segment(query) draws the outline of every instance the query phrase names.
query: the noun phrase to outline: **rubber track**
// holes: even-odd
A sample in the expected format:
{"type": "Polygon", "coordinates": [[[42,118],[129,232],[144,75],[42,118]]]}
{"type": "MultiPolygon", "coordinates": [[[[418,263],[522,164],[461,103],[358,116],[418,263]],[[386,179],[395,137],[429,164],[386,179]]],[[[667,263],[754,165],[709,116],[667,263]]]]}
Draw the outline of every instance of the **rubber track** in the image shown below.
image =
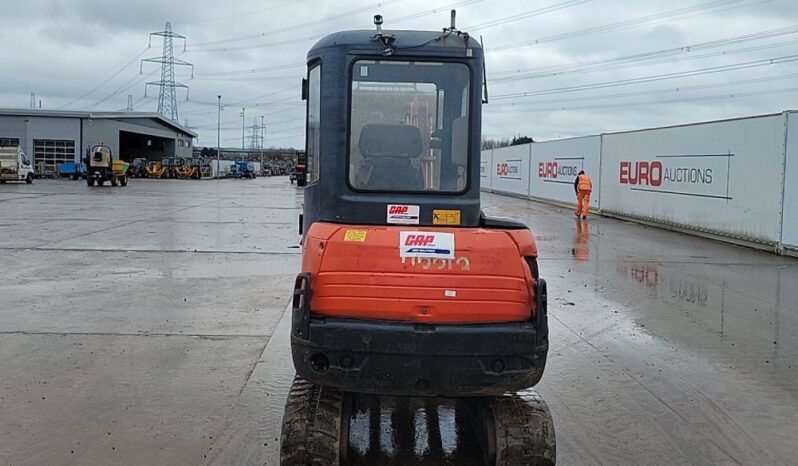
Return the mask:
{"type": "Polygon", "coordinates": [[[507,395],[494,398],[487,402],[494,416],[496,441],[496,466],[541,466],[554,465],[556,461],[556,440],[553,420],[546,404],[540,395],[531,390],[518,395],[507,395]]]}
{"type": "Polygon", "coordinates": [[[337,390],[313,384],[296,376],[289,392],[284,415],[281,437],[281,466],[339,466],[342,403],[342,394],[337,390]]]}

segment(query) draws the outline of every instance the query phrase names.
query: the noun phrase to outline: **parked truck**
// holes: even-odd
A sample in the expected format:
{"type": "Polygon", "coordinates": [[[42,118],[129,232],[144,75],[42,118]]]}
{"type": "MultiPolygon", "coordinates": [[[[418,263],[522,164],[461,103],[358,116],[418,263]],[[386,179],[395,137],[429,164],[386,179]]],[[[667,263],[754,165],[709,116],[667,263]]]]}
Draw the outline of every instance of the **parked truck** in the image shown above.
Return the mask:
{"type": "Polygon", "coordinates": [[[81,176],[85,177],[85,167],[83,163],[65,162],[58,165],[58,175],[61,177],[67,177],[73,180],[78,180],[81,176]]]}
{"type": "Polygon", "coordinates": [[[7,181],[24,181],[28,184],[32,184],[34,177],[34,171],[32,163],[25,154],[21,147],[17,146],[0,147],[0,184],[4,184],[7,181]]]}
{"type": "Polygon", "coordinates": [[[235,162],[238,167],[238,172],[240,173],[240,177],[245,178],[256,179],[256,171],[254,162],[249,162],[242,160],[238,160],[235,162]]]}

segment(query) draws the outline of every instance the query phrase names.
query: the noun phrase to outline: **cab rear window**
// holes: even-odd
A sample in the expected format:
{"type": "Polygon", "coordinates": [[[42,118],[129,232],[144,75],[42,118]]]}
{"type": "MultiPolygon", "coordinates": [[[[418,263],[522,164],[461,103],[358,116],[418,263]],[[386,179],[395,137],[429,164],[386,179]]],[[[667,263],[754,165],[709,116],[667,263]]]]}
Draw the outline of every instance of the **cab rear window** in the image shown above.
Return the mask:
{"type": "Polygon", "coordinates": [[[466,189],[468,172],[469,112],[469,68],[461,63],[385,61],[360,60],[355,63],[352,71],[349,162],[349,183],[355,190],[410,192],[461,192],[466,189]]]}

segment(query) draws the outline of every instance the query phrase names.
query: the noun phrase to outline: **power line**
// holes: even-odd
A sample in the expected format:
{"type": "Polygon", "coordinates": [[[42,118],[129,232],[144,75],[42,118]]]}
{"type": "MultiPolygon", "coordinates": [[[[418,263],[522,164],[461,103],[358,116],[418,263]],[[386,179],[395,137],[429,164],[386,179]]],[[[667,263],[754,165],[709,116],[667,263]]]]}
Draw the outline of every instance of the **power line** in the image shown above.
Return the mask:
{"type": "Polygon", "coordinates": [[[548,112],[595,109],[616,108],[623,108],[641,106],[670,104],[671,103],[685,103],[714,100],[741,98],[786,93],[798,92],[798,87],[776,89],[727,94],[720,94],[705,96],[646,101],[626,103],[608,103],[570,107],[548,108],[537,108],[525,110],[527,112],[548,112]]]}
{"type": "Polygon", "coordinates": [[[282,28],[264,32],[223,39],[212,41],[203,42],[195,44],[196,47],[201,48],[207,45],[216,45],[234,42],[238,42],[255,39],[263,38],[267,36],[279,33],[292,31],[310,26],[327,23],[336,19],[347,18],[357,14],[361,14],[365,11],[386,6],[387,5],[401,1],[402,0],[390,0],[377,3],[351,10],[331,16],[327,16],[323,18],[282,28]]]}
{"type": "Polygon", "coordinates": [[[156,69],[146,75],[135,75],[115,90],[102,99],[99,100],[90,106],[89,108],[94,108],[98,106],[112,98],[117,95],[121,94],[125,92],[132,87],[139,84],[143,81],[152,76],[160,70],[156,69]]]}
{"type": "Polygon", "coordinates": [[[537,91],[520,92],[494,95],[492,100],[513,99],[544,95],[564,93],[621,86],[637,84],[686,77],[710,74],[786,63],[798,61],[798,55],[788,55],[790,56],[777,57],[719,66],[683,71],[616,80],[580,85],[568,86],[537,91]]]}
{"type": "MultiPolygon", "coordinates": [[[[609,58],[590,60],[564,65],[558,65],[531,69],[508,71],[502,71],[491,73],[491,82],[495,84],[500,82],[558,76],[569,73],[581,72],[593,70],[625,69],[608,67],[607,65],[617,64],[626,65],[636,64],[643,65],[665,61],[676,61],[678,55],[685,54],[692,55],[685,59],[703,58],[731,53],[727,51],[695,56],[692,53],[701,50],[713,49],[750,41],[768,39],[780,36],[798,33],[798,25],[779,28],[699,43],[609,58]]],[[[769,44],[761,46],[762,49],[785,45],[791,45],[795,42],[783,42],[776,44],[769,44]]],[[[740,52],[759,50],[757,47],[749,49],[739,49],[740,52]]]]}
{"type": "Polygon", "coordinates": [[[561,98],[554,100],[532,101],[533,102],[526,101],[520,104],[513,102],[501,103],[494,105],[489,108],[490,113],[507,113],[529,109],[539,106],[552,104],[556,105],[569,102],[578,102],[624,98],[673,93],[682,93],[706,89],[729,87],[751,84],[760,84],[766,82],[781,80],[798,78],[798,73],[793,73],[784,75],[755,78],[724,82],[719,82],[672,88],[611,94],[561,98]],[[500,108],[501,110],[495,112],[494,108],[500,108]]]}
{"type": "Polygon", "coordinates": [[[303,68],[307,65],[303,62],[292,63],[280,65],[276,65],[268,67],[248,69],[238,70],[234,70],[219,72],[196,73],[194,78],[205,77],[211,77],[226,76],[244,74],[249,74],[262,73],[297,68],[303,68]]]}
{"type": "Polygon", "coordinates": [[[796,40],[743,48],[720,51],[686,56],[652,60],[639,63],[620,64],[612,66],[596,67],[592,67],[552,73],[548,73],[534,76],[520,76],[513,79],[494,80],[494,85],[502,85],[511,82],[550,77],[560,77],[570,74],[585,74],[598,71],[616,71],[663,64],[672,64],[680,62],[696,60],[737,54],[783,47],[798,44],[798,40],[796,40]]]}
{"type": "Polygon", "coordinates": [[[282,8],[286,6],[293,5],[303,2],[307,0],[292,0],[282,4],[260,9],[227,16],[185,21],[178,22],[178,24],[197,24],[221,21],[249,16],[282,8]]]}
{"type": "Polygon", "coordinates": [[[722,11],[719,7],[735,4],[731,8],[740,8],[768,2],[772,0],[758,0],[752,3],[748,0],[714,0],[709,2],[689,7],[680,8],[663,12],[582,29],[565,33],[560,33],[529,40],[490,48],[486,51],[495,52],[566,39],[587,35],[611,32],[633,28],[667,19],[681,19],[722,11]]]}
{"type": "Polygon", "coordinates": [[[115,78],[127,68],[140,58],[149,47],[145,47],[138,52],[128,61],[121,67],[118,70],[107,77],[98,84],[93,87],[83,94],[69,102],[61,106],[60,108],[68,107],[77,102],[84,99],[115,78]]]}
{"type": "Polygon", "coordinates": [[[569,8],[593,1],[594,0],[569,0],[557,4],[520,13],[470,26],[464,27],[464,31],[472,32],[476,30],[484,29],[517,21],[569,8]]]}
{"type": "MultiPolygon", "coordinates": [[[[332,20],[353,16],[371,8],[380,7],[399,1],[393,0],[392,1],[379,3],[321,20],[313,21],[281,29],[277,29],[255,34],[197,44],[189,51],[196,52],[205,52],[209,53],[272,47],[314,41],[319,39],[327,32],[322,32],[315,35],[257,44],[244,45],[232,47],[210,48],[203,48],[204,46],[240,42],[265,37],[279,33],[291,31],[305,27],[328,22],[332,20]]],[[[485,0],[464,0],[437,8],[391,19],[390,23],[394,24],[421,17],[439,13],[451,7],[468,6],[485,0]]],[[[578,0],[582,1],[592,1],[590,0],[578,0]]]]}
{"type": "MultiPolygon", "coordinates": [[[[394,24],[411,20],[443,12],[446,12],[451,9],[468,6],[485,1],[483,0],[464,0],[435,8],[403,16],[387,18],[390,24],[394,24]]],[[[366,25],[362,27],[370,27],[373,25],[366,25]]]]}

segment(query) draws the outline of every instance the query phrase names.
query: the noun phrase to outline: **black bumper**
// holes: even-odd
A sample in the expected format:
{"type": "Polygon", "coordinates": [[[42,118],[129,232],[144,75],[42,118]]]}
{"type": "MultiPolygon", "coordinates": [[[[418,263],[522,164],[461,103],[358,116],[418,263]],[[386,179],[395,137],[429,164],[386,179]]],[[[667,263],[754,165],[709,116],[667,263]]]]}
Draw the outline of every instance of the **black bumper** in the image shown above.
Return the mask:
{"type": "Polygon", "coordinates": [[[418,324],[388,321],[375,321],[313,316],[308,307],[311,290],[309,276],[302,273],[298,278],[294,299],[291,342],[293,362],[299,375],[314,383],[336,387],[345,391],[382,394],[425,396],[470,396],[495,395],[515,391],[536,385],[544,373],[548,346],[545,281],[540,279],[537,292],[539,311],[533,321],[506,323],[469,324],[418,324]]]}
{"type": "Polygon", "coordinates": [[[89,168],[87,171],[87,176],[92,179],[108,179],[112,172],[111,168],[89,168]]]}

